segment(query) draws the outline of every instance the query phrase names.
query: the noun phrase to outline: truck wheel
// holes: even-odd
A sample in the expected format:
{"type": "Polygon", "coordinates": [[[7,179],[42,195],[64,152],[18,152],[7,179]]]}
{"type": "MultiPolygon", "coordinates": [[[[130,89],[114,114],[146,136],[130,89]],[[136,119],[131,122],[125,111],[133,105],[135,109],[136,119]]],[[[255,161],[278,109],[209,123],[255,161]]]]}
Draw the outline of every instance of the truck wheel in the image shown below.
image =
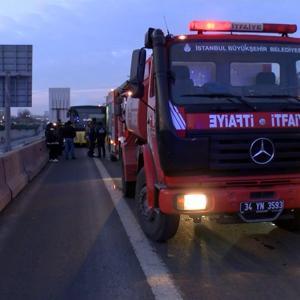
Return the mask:
{"type": "Polygon", "coordinates": [[[294,219],[284,220],[278,220],[274,221],[274,224],[278,227],[288,231],[297,232],[295,231],[300,231],[300,211],[296,211],[294,217],[294,219]]]}
{"type": "Polygon", "coordinates": [[[179,225],[180,217],[179,215],[168,215],[163,213],[157,208],[153,209],[149,209],[147,201],[147,194],[146,181],[144,169],[141,169],[138,175],[137,179],[135,196],[137,216],[139,222],[145,234],[152,240],[159,242],[163,242],[173,237],[176,233],[179,225]]]}
{"type": "Polygon", "coordinates": [[[129,198],[133,198],[135,193],[135,182],[133,182],[125,181],[125,177],[124,172],[125,174],[123,162],[122,163],[122,191],[124,196],[129,198]]]}

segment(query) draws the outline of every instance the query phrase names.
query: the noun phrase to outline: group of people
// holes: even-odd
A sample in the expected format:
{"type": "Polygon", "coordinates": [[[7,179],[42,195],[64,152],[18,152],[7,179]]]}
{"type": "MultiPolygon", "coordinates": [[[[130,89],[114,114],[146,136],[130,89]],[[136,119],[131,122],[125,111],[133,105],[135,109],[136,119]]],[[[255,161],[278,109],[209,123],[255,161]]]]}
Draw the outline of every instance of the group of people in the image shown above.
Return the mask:
{"type": "Polygon", "coordinates": [[[64,126],[59,120],[58,124],[50,123],[46,126],[45,134],[47,146],[49,150],[49,161],[54,162],[58,162],[58,157],[63,154],[64,149],[65,159],[76,159],[74,152],[74,139],[76,135],[75,129],[72,125],[71,121],[66,122],[64,126]]]}
{"type": "Polygon", "coordinates": [[[106,131],[101,121],[97,123],[94,119],[91,123],[90,121],[87,131],[87,137],[89,145],[89,149],[88,154],[89,157],[94,157],[94,151],[97,144],[98,152],[98,157],[101,158],[105,158],[106,153],[105,149],[105,145],[106,131]]]}
{"type": "MultiPolygon", "coordinates": [[[[46,128],[45,132],[46,142],[49,149],[49,161],[54,162],[58,162],[58,157],[64,153],[66,160],[71,159],[76,159],[74,151],[74,139],[76,135],[75,129],[72,125],[71,121],[66,122],[64,126],[60,121],[57,124],[53,123],[49,123],[46,128]]],[[[96,145],[98,149],[98,158],[105,158],[106,153],[105,148],[106,131],[102,123],[103,122],[96,122],[96,120],[92,120],[87,126],[86,137],[88,144],[89,149],[88,154],[89,157],[94,157],[94,153],[96,145]]]]}

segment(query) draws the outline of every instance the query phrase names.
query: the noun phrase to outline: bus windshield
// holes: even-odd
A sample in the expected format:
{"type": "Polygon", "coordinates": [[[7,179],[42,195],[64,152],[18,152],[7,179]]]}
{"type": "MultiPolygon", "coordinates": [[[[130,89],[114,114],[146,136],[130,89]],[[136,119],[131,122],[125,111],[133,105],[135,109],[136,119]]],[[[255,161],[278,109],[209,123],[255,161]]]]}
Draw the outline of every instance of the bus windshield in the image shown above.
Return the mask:
{"type": "Polygon", "coordinates": [[[104,126],[105,125],[106,115],[106,107],[104,106],[73,106],[69,108],[70,119],[72,123],[73,123],[76,129],[85,129],[89,121],[96,120],[96,122],[102,122],[104,126]]]}
{"type": "Polygon", "coordinates": [[[187,43],[177,43],[171,46],[170,51],[170,69],[171,73],[170,90],[172,101],[177,104],[190,104],[207,102],[211,101],[211,97],[252,97],[261,98],[261,101],[267,101],[269,97],[299,97],[300,75],[300,45],[296,44],[281,44],[254,42],[247,43],[233,42],[192,41],[187,43]]]}

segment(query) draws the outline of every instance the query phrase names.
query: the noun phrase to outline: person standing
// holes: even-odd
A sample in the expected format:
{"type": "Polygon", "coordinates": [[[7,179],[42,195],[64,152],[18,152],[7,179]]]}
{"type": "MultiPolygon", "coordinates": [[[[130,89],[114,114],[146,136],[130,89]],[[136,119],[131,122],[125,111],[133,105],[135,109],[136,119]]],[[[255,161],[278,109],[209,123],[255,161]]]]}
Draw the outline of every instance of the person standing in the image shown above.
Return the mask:
{"type": "Polygon", "coordinates": [[[94,150],[96,142],[96,131],[95,120],[94,120],[90,123],[89,127],[88,136],[89,144],[89,148],[88,155],[89,157],[93,157],[94,155],[94,150]]]}
{"type": "Polygon", "coordinates": [[[71,155],[72,160],[73,159],[76,159],[74,152],[74,139],[76,135],[76,132],[73,126],[72,125],[71,121],[67,121],[69,122],[66,122],[63,132],[63,136],[65,140],[65,157],[67,161],[71,155]]]}
{"type": "Polygon", "coordinates": [[[98,156],[100,159],[103,155],[103,158],[105,158],[106,151],[105,150],[105,145],[106,131],[102,123],[103,122],[99,122],[97,127],[96,130],[96,135],[98,151],[98,156]]]}
{"type": "Polygon", "coordinates": [[[62,155],[64,146],[64,142],[63,131],[64,129],[63,124],[59,118],[57,125],[58,136],[59,142],[59,147],[58,152],[59,156],[62,155]]]}
{"type": "Polygon", "coordinates": [[[53,124],[54,123],[49,123],[46,128],[45,134],[47,146],[49,150],[49,161],[52,162],[58,162],[58,155],[59,141],[57,129],[53,124]]]}

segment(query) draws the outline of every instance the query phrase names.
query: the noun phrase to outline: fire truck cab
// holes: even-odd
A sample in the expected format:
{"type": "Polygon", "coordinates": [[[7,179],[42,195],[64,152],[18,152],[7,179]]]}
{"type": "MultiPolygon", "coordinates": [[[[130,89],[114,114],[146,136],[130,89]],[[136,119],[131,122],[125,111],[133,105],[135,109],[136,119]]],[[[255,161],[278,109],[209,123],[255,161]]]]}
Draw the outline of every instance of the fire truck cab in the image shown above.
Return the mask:
{"type": "Polygon", "coordinates": [[[134,191],[138,218],[142,228],[148,237],[156,241],[163,241],[172,237],[176,232],[179,224],[180,214],[186,214],[199,221],[203,215],[222,223],[233,222],[272,222],[281,227],[291,230],[300,230],[300,84],[300,39],[288,36],[296,31],[296,25],[199,21],[192,21],[189,29],[195,33],[187,35],[166,35],[159,29],[149,28],[145,38],[145,47],[133,51],[130,79],[117,89],[118,96],[123,98],[123,120],[126,132],[122,145],[123,185],[126,196],[134,191]],[[146,49],[152,53],[146,59],[146,49]]]}

